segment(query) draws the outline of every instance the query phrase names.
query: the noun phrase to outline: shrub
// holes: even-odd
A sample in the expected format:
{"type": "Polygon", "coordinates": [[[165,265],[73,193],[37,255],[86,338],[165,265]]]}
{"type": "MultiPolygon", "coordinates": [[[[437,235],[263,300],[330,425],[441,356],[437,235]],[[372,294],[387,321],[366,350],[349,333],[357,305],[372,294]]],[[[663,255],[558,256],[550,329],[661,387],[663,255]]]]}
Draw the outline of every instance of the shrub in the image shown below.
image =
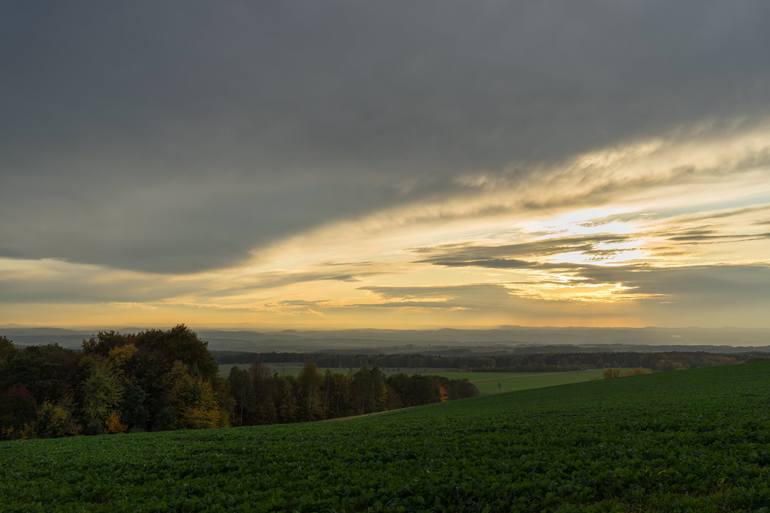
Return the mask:
{"type": "Polygon", "coordinates": [[[122,433],[127,431],[127,426],[121,420],[121,416],[119,410],[113,410],[106,419],[105,423],[105,427],[107,432],[112,434],[117,433],[122,433]]]}
{"type": "Polygon", "coordinates": [[[74,420],[70,411],[67,407],[46,401],[41,406],[38,412],[37,427],[38,435],[44,437],[57,437],[78,434],[81,430],[74,420]]]}

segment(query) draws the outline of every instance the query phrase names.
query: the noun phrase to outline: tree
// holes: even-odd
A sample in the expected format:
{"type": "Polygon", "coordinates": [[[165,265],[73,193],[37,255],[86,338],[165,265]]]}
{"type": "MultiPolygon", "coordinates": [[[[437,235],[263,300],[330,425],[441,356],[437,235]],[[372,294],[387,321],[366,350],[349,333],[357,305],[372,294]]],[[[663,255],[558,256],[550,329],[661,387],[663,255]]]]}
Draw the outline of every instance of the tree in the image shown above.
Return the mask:
{"type": "Polygon", "coordinates": [[[12,386],[0,395],[0,438],[23,438],[33,433],[35,424],[37,417],[37,406],[34,398],[25,385],[18,384],[12,386]]]}
{"type": "Polygon", "coordinates": [[[385,377],[381,370],[377,367],[371,368],[363,367],[353,375],[352,382],[352,392],[354,411],[361,414],[384,410],[387,402],[387,389],[385,383],[385,377]]]}
{"type": "Polygon", "coordinates": [[[86,368],[86,377],[81,386],[80,392],[82,417],[87,433],[103,433],[108,417],[118,408],[122,398],[123,388],[116,372],[109,362],[99,357],[86,357],[83,363],[86,368]]]}
{"type": "Polygon", "coordinates": [[[169,387],[168,392],[168,402],[174,421],[174,427],[185,428],[202,428],[217,427],[222,425],[222,417],[220,407],[210,381],[192,375],[181,361],[176,361],[169,374],[167,381],[169,387]]]}
{"type": "Polygon", "coordinates": [[[387,378],[387,383],[400,399],[403,406],[411,406],[436,402],[439,400],[438,387],[433,376],[417,375],[408,376],[404,374],[395,374],[387,378]]]}
{"type": "Polygon", "coordinates": [[[293,422],[297,420],[297,406],[295,390],[296,386],[296,381],[293,376],[283,377],[276,376],[274,379],[274,395],[277,406],[277,417],[282,422],[293,422]]]}
{"type": "Polygon", "coordinates": [[[132,382],[128,382],[124,386],[122,397],[119,407],[122,421],[126,424],[128,430],[142,430],[146,429],[149,421],[149,412],[145,404],[146,398],[146,394],[141,387],[132,382]]]}
{"type": "Polygon", "coordinates": [[[43,346],[30,346],[14,351],[11,357],[6,363],[0,375],[0,391],[16,384],[24,384],[39,404],[45,401],[57,402],[73,392],[78,382],[78,364],[79,356],[77,352],[53,344],[43,346]]]}
{"type": "Polygon", "coordinates": [[[255,398],[254,421],[258,423],[270,423],[276,421],[277,413],[275,403],[274,381],[271,375],[271,370],[266,366],[259,363],[253,363],[249,370],[249,377],[255,398]]]}
{"type": "Polygon", "coordinates": [[[476,386],[466,379],[458,379],[454,380],[448,380],[448,386],[449,399],[452,400],[473,397],[479,395],[479,391],[476,386]]]}
{"type": "Polygon", "coordinates": [[[113,434],[118,433],[122,433],[127,431],[127,425],[122,422],[121,417],[120,411],[114,409],[107,418],[105,422],[106,432],[113,434]]]}
{"type": "Polygon", "coordinates": [[[15,353],[16,349],[14,345],[11,340],[3,336],[0,336],[0,370],[2,370],[4,366],[12,357],[15,353]]]}
{"type": "Polygon", "coordinates": [[[207,349],[207,344],[199,339],[196,334],[184,325],[180,324],[168,331],[156,330],[148,330],[137,335],[135,343],[140,350],[153,352],[158,360],[163,361],[168,369],[177,361],[186,365],[190,373],[194,376],[209,380],[217,376],[218,364],[207,349]]]}
{"type": "Polygon", "coordinates": [[[348,376],[341,374],[334,374],[327,370],[324,376],[323,390],[324,404],[324,416],[328,418],[335,418],[350,415],[353,411],[351,392],[351,381],[348,376]]]}
{"type": "Polygon", "coordinates": [[[256,407],[256,400],[252,381],[248,372],[237,367],[233,366],[228,377],[230,391],[235,402],[233,412],[232,423],[235,425],[246,425],[254,422],[256,407]]]}
{"type": "Polygon", "coordinates": [[[323,407],[322,390],[323,378],[315,364],[307,361],[297,378],[297,383],[299,391],[298,404],[298,412],[300,420],[314,420],[323,418],[323,407]]]}

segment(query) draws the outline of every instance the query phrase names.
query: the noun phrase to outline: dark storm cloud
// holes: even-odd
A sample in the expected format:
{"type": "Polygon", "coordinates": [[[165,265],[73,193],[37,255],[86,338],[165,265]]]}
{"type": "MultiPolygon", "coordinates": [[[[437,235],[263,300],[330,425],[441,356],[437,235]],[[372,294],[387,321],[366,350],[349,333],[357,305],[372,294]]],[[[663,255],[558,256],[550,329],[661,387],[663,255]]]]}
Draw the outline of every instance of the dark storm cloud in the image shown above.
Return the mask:
{"type": "MultiPolygon", "coordinates": [[[[529,170],[597,147],[668,132],[703,121],[742,118],[748,123],[764,118],[770,109],[769,4],[763,1],[530,2],[464,1],[392,2],[267,2],[9,2],[0,7],[0,58],[4,64],[0,97],[0,256],[23,258],[51,257],[118,267],[182,273],[229,264],[246,257],[250,249],[308,228],[400,203],[459,191],[457,176],[480,171],[494,172],[514,161],[518,164],[505,180],[525,179],[529,170]]],[[[716,122],[711,130],[730,129],[716,122]]]]}
{"type": "Polygon", "coordinates": [[[721,306],[733,308],[737,305],[760,306],[770,306],[770,266],[761,264],[755,265],[707,265],[664,268],[640,265],[636,266],[586,266],[578,271],[579,276],[596,283],[619,282],[632,288],[634,293],[660,295],[665,301],[676,301],[692,306],[721,306]]]}
{"type": "Polygon", "coordinates": [[[688,243],[713,242],[733,240],[736,241],[747,241],[767,239],[770,238],[770,233],[748,234],[720,234],[690,233],[670,237],[667,239],[674,241],[688,243]]]}

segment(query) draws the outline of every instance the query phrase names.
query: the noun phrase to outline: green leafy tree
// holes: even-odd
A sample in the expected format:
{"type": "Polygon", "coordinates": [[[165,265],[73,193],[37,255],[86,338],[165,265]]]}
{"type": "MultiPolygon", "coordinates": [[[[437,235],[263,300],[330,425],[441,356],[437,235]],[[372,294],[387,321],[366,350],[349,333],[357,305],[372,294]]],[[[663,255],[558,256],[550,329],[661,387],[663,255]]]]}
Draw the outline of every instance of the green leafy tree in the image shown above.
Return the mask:
{"type": "Polygon", "coordinates": [[[108,361],[97,357],[87,357],[82,364],[86,367],[85,378],[80,388],[81,406],[81,412],[86,431],[90,433],[100,433],[104,431],[107,419],[120,405],[123,392],[123,388],[118,374],[108,361]]]}
{"type": "Polygon", "coordinates": [[[0,336],[0,373],[3,369],[3,368],[16,352],[16,349],[12,341],[4,336],[0,336]]]}
{"type": "Polygon", "coordinates": [[[322,393],[323,377],[314,362],[307,362],[300,373],[297,378],[298,392],[298,412],[300,420],[314,420],[323,418],[323,397],[322,393]]]}
{"type": "Polygon", "coordinates": [[[274,382],[271,370],[270,368],[260,363],[253,363],[249,370],[249,375],[255,398],[255,419],[257,423],[273,423],[277,418],[277,412],[275,402],[274,382]]]}
{"type": "Polygon", "coordinates": [[[351,414],[353,410],[351,391],[351,381],[348,375],[333,373],[327,369],[324,375],[323,389],[324,405],[324,416],[330,418],[342,417],[351,414]]]}
{"type": "Polygon", "coordinates": [[[384,410],[387,402],[387,392],[385,376],[380,369],[376,367],[372,368],[363,367],[353,375],[352,382],[352,393],[355,412],[361,414],[384,410]]]}
{"type": "Polygon", "coordinates": [[[233,410],[232,423],[235,425],[246,425],[255,422],[256,406],[256,398],[251,378],[249,372],[234,366],[230,370],[228,381],[231,393],[235,403],[233,410]]]}
{"type": "Polygon", "coordinates": [[[296,379],[291,375],[286,377],[278,377],[274,378],[274,385],[275,402],[277,405],[277,411],[278,419],[282,422],[293,422],[297,420],[296,379]]]}
{"type": "Polygon", "coordinates": [[[217,427],[222,424],[220,405],[217,401],[216,396],[210,382],[199,377],[193,376],[182,362],[176,361],[168,377],[168,403],[172,410],[175,421],[175,427],[184,428],[202,428],[217,427]]]}
{"type": "Polygon", "coordinates": [[[58,402],[67,396],[72,394],[77,386],[79,368],[78,364],[80,356],[77,352],[54,345],[24,347],[13,352],[12,356],[6,363],[0,373],[0,391],[16,384],[24,384],[39,404],[45,401],[58,402]]]}
{"type": "Polygon", "coordinates": [[[121,413],[121,419],[127,426],[128,430],[133,431],[146,429],[149,421],[149,412],[146,406],[146,394],[141,387],[132,382],[128,382],[124,387],[119,409],[121,413]]]}

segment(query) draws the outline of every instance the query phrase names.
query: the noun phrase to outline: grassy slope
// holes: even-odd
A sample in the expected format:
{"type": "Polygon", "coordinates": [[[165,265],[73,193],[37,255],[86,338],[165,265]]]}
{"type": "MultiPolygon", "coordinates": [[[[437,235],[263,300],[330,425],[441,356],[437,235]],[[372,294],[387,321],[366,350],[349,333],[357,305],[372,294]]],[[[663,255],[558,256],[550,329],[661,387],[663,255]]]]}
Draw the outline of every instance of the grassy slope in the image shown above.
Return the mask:
{"type": "Polygon", "coordinates": [[[602,378],[603,370],[592,370],[538,373],[526,372],[471,372],[447,370],[434,373],[452,379],[466,379],[475,384],[482,394],[501,393],[589,381],[602,378]]]}
{"type": "Polygon", "coordinates": [[[347,421],[233,429],[24,441],[0,443],[0,511],[30,512],[83,511],[176,511],[180,512],[295,511],[598,511],[606,512],[757,511],[770,503],[770,362],[591,382],[488,396],[347,421]]]}

